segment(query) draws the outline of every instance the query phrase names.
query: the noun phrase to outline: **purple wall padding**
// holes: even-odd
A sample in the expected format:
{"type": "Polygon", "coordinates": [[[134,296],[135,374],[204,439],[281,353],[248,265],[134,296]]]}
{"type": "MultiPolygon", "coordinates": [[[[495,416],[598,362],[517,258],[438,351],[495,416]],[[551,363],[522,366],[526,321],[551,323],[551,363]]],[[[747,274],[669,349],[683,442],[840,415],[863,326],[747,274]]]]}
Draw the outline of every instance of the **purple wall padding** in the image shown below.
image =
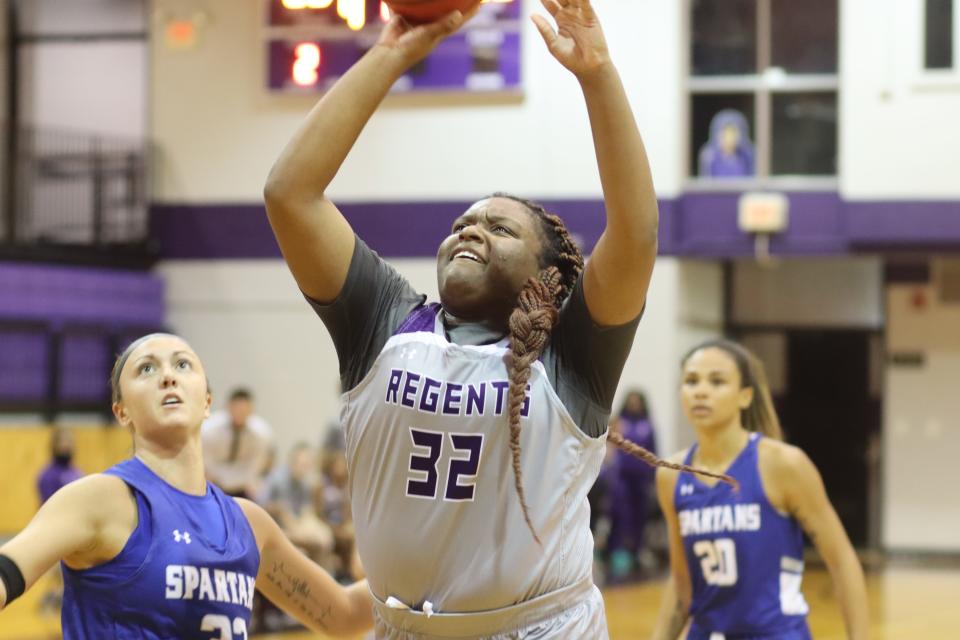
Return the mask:
{"type": "Polygon", "coordinates": [[[164,295],[163,282],[160,277],[149,273],[106,269],[7,263],[0,263],[0,319],[32,320],[56,323],[89,323],[112,327],[128,325],[145,326],[162,326],[164,319],[164,295]]]}
{"type": "MultiPolygon", "coordinates": [[[[943,249],[960,250],[960,201],[847,201],[835,192],[803,192],[786,192],[790,202],[790,224],[787,231],[771,239],[771,252],[780,255],[842,255],[865,251],[943,249]]],[[[176,205],[153,205],[151,212],[151,236],[159,241],[163,259],[280,258],[280,254],[261,204],[176,205]]],[[[733,257],[753,254],[753,238],[737,229],[737,205],[739,192],[690,192],[673,199],[660,199],[660,254],[695,257],[733,257]]],[[[339,205],[357,233],[378,252],[387,257],[433,257],[452,220],[472,203],[465,201],[399,203],[348,203],[339,205]]],[[[544,200],[545,207],[563,217],[585,250],[591,250],[604,227],[603,204],[598,200],[544,200]]]]}
{"type": "MultiPolygon", "coordinates": [[[[256,204],[222,205],[156,205],[151,208],[151,237],[160,243],[162,259],[175,259],[277,258],[281,255],[267,220],[264,206],[256,204]]],[[[454,219],[473,203],[468,201],[432,201],[413,203],[347,203],[338,205],[358,235],[381,255],[393,257],[414,257],[435,256],[439,244],[448,233],[454,219]]],[[[583,247],[592,247],[602,230],[603,206],[600,201],[544,201],[550,211],[562,216],[583,247]]]]}
{"type": "Polygon", "coordinates": [[[61,370],[59,396],[63,401],[70,402],[84,401],[104,397],[107,391],[112,361],[102,335],[66,335],[63,340],[61,348],[61,370]]]}
{"type": "Polygon", "coordinates": [[[47,336],[40,330],[16,330],[0,331],[0,359],[3,363],[0,373],[0,400],[31,402],[38,402],[45,398],[47,393],[47,372],[49,357],[47,336]]]}
{"type": "Polygon", "coordinates": [[[102,403],[105,409],[108,405],[108,380],[113,358],[113,339],[118,339],[121,346],[144,331],[164,326],[165,314],[163,281],[160,277],[145,272],[14,263],[0,263],[0,361],[4,365],[0,375],[0,403],[18,406],[44,402],[49,396],[51,347],[59,343],[59,359],[57,396],[62,403],[102,403]],[[59,342],[50,341],[53,335],[59,336],[59,342]]]}

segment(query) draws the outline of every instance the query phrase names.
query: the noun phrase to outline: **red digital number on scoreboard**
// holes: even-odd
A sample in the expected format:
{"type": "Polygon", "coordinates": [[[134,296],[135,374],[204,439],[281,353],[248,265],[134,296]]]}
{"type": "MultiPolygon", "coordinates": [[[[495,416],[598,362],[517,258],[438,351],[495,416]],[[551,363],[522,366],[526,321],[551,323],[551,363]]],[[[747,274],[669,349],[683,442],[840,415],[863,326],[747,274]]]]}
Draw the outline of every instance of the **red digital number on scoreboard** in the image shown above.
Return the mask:
{"type": "Polygon", "coordinates": [[[294,54],[295,58],[291,72],[291,77],[296,84],[300,86],[312,86],[316,84],[319,77],[318,72],[321,62],[321,51],[319,46],[314,43],[302,43],[296,46],[294,54]]]}

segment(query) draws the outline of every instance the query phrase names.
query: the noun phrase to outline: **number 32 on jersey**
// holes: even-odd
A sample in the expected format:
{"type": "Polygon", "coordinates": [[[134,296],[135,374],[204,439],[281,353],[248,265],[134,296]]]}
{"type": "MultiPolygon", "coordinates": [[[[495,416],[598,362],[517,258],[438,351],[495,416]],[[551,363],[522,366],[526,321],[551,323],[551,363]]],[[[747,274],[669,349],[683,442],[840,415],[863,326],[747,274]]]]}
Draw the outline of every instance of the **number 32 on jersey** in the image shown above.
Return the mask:
{"type": "Polygon", "coordinates": [[[413,448],[408,465],[409,472],[406,489],[407,496],[425,499],[436,499],[441,484],[444,501],[473,501],[476,480],[480,464],[483,442],[483,434],[460,434],[409,428],[413,448]],[[446,464],[439,463],[445,450],[450,452],[446,464]]]}

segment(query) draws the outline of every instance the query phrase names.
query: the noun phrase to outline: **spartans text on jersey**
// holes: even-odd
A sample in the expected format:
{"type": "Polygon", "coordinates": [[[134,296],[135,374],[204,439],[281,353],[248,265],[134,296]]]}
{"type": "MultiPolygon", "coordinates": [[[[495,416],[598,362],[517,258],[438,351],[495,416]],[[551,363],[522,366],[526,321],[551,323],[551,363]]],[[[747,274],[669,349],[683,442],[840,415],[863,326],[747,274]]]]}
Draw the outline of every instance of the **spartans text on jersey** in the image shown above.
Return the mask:
{"type": "Polygon", "coordinates": [[[165,598],[169,600],[201,600],[237,604],[252,610],[255,582],[255,578],[250,576],[231,571],[186,565],[167,565],[165,598]]]}
{"type": "Polygon", "coordinates": [[[749,504],[722,505],[678,511],[678,517],[682,536],[742,531],[756,531],[760,529],[761,523],[761,512],[760,505],[756,503],[749,504]]]}

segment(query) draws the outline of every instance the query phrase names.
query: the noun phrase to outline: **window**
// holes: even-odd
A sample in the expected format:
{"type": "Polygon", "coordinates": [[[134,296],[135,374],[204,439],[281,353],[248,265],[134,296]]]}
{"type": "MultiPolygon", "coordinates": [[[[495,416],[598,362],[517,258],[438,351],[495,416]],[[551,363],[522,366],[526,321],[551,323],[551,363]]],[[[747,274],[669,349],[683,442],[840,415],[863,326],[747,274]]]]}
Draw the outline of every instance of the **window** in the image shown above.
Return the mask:
{"type": "Polygon", "coordinates": [[[950,70],[960,67],[957,61],[957,41],[960,37],[960,27],[954,0],[925,0],[923,65],[925,70],[950,70]]]}
{"type": "Polygon", "coordinates": [[[838,0],[690,0],[691,35],[689,93],[689,166],[690,176],[712,182],[734,178],[752,180],[798,176],[809,178],[835,176],[837,168],[838,79],[838,0]]]}

